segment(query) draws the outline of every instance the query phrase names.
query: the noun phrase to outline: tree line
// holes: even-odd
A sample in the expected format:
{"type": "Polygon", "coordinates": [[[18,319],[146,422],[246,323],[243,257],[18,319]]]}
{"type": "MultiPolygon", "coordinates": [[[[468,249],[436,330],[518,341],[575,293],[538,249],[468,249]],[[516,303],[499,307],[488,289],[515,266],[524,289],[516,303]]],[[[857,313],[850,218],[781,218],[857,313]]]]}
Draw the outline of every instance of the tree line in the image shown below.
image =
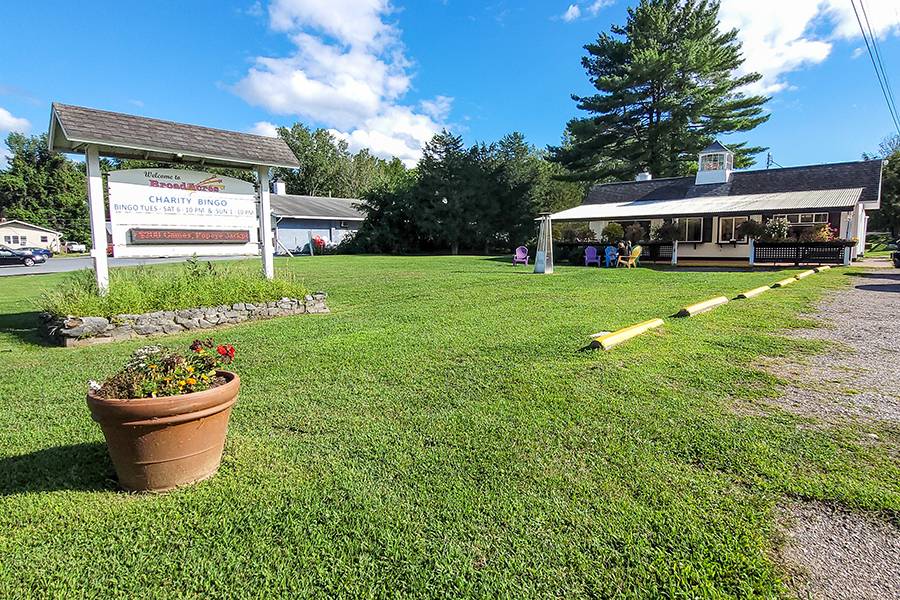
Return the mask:
{"type": "MultiPolygon", "coordinates": [[[[578,204],[584,196],[585,185],[558,180],[565,168],[547,161],[545,153],[528,144],[520,133],[512,134],[495,143],[464,146],[461,137],[445,132],[438,133],[424,150],[422,162],[410,170],[398,159],[384,160],[364,149],[352,154],[345,143],[324,129],[311,129],[299,123],[278,131],[294,153],[301,165],[299,169],[275,169],[273,175],[285,181],[288,194],[356,198],[368,218],[357,241],[347,250],[381,252],[410,252],[506,249],[508,245],[525,243],[533,234],[533,219],[542,210],[558,210],[578,204]]],[[[48,150],[47,134],[30,136],[12,132],[6,140],[10,155],[6,167],[0,171],[0,218],[18,219],[60,231],[66,240],[89,242],[90,230],[86,194],[86,180],[84,164],[48,150]]],[[[149,168],[196,168],[192,165],[140,160],[101,159],[101,171],[104,175],[114,170],[149,168]]],[[[207,168],[213,173],[254,181],[253,172],[239,169],[207,168]]]]}
{"type": "Polygon", "coordinates": [[[480,143],[467,147],[460,136],[443,130],[426,145],[418,165],[402,177],[372,190],[360,205],[367,216],[358,233],[344,245],[347,251],[400,253],[413,252],[479,252],[506,251],[535,237],[535,218],[543,211],[556,211],[579,204],[586,190],[585,184],[564,181],[565,169],[558,164],[547,161],[545,154],[529,144],[521,133],[508,134],[495,143],[480,143]]]}

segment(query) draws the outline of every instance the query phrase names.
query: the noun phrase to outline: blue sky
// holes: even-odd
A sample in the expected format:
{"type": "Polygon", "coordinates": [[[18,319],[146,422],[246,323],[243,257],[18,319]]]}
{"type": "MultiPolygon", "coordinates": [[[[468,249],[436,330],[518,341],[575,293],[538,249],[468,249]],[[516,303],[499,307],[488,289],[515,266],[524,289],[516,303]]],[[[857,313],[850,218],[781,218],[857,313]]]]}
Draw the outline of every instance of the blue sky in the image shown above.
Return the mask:
{"type": "MultiPolygon", "coordinates": [[[[592,92],[580,63],[584,44],[626,17],[627,0],[236,0],[163,1],[110,3],[89,11],[74,2],[17,2],[5,7],[6,26],[0,44],[0,136],[10,130],[45,131],[52,100],[229,129],[266,133],[296,121],[329,128],[355,148],[368,147],[380,155],[396,155],[414,164],[422,143],[443,126],[463,134],[468,142],[493,140],[519,129],[537,146],[557,143],[567,121],[577,113],[570,95],[592,92]]],[[[772,94],[770,122],[741,138],[771,148],[776,161],[784,166],[859,159],[893,129],[848,0],[722,0],[722,20],[740,29],[749,67],[765,74],[759,88],[772,94]]],[[[900,96],[900,0],[864,0],[888,69],[900,96]]]]}

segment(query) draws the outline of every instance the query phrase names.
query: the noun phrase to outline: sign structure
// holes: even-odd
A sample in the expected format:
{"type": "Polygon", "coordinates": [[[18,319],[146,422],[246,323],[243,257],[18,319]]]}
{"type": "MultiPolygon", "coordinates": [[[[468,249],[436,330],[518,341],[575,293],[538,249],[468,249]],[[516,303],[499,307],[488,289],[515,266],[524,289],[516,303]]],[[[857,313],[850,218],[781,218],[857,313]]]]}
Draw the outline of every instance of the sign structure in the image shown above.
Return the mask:
{"type": "Polygon", "coordinates": [[[174,169],[135,169],[110,172],[108,180],[110,216],[113,253],[115,257],[136,257],[214,255],[259,255],[259,238],[257,200],[253,184],[240,180],[208,173],[174,169]]]}

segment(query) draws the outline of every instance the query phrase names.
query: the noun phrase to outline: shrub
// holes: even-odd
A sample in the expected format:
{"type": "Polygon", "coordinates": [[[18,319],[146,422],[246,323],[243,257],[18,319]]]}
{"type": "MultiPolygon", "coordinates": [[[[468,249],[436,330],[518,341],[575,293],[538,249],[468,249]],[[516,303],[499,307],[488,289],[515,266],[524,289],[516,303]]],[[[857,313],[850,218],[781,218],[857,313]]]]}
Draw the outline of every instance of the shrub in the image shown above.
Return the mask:
{"type": "Polygon", "coordinates": [[[667,242],[672,242],[677,239],[679,232],[678,226],[673,222],[665,222],[661,225],[652,229],[651,230],[651,238],[656,241],[667,242]]]}
{"type": "Polygon", "coordinates": [[[830,224],[825,223],[810,228],[806,228],[800,236],[800,241],[809,242],[828,242],[833,241],[836,237],[836,233],[830,224]]]}
{"type": "Polygon", "coordinates": [[[303,297],[307,292],[302,283],[290,274],[279,274],[274,280],[266,280],[256,269],[256,265],[241,264],[225,265],[192,260],[181,265],[111,269],[108,295],[102,296],[98,294],[94,273],[89,270],[74,272],[57,288],[42,295],[39,304],[41,309],[55,315],[98,316],[110,318],[118,314],[137,314],[162,310],[172,310],[248,302],[253,303],[273,301],[285,297],[303,297]]]}
{"type": "Polygon", "coordinates": [[[766,234],[766,226],[760,222],[749,218],[747,221],[740,223],[736,229],[736,233],[739,237],[757,240],[763,238],[766,234]]]}
{"type": "Polygon", "coordinates": [[[635,244],[644,240],[646,235],[646,232],[642,226],[636,223],[628,226],[624,232],[624,239],[635,244]]]}
{"type": "Polygon", "coordinates": [[[611,242],[615,242],[623,239],[625,234],[624,229],[621,224],[615,222],[611,222],[605,226],[602,231],[602,237],[603,241],[611,243],[611,242]]]}
{"type": "Polygon", "coordinates": [[[790,232],[790,226],[787,220],[783,218],[773,218],[765,224],[765,231],[764,238],[770,240],[786,240],[790,232]]]}
{"type": "Polygon", "coordinates": [[[235,350],[232,345],[218,345],[211,339],[193,341],[189,353],[184,354],[156,345],[142,347],[134,352],[123,369],[101,384],[91,381],[91,387],[98,396],[106,398],[127,399],[174,396],[202,391],[225,383],[225,379],[217,375],[216,371],[234,360],[235,350]]]}

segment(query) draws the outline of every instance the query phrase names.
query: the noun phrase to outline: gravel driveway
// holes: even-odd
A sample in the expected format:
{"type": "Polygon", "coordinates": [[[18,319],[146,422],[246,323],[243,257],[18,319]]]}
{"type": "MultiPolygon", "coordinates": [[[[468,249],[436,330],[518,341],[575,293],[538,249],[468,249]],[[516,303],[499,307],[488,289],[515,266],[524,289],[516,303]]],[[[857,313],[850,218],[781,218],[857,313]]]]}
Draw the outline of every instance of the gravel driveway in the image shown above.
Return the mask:
{"type": "MultiPolygon", "coordinates": [[[[787,364],[783,359],[766,363],[767,370],[793,382],[784,388],[784,396],[767,401],[785,410],[811,419],[814,426],[852,425],[861,432],[862,443],[883,445],[890,454],[900,457],[900,354],[900,269],[882,268],[854,276],[852,288],[833,294],[820,304],[814,318],[825,321],[826,327],[792,332],[788,335],[836,343],[840,349],[809,357],[797,357],[787,364]]],[[[849,511],[830,504],[792,500],[781,503],[775,514],[783,543],[777,554],[789,586],[799,598],[832,599],[900,599],[900,528],[878,517],[849,511]]]]}

